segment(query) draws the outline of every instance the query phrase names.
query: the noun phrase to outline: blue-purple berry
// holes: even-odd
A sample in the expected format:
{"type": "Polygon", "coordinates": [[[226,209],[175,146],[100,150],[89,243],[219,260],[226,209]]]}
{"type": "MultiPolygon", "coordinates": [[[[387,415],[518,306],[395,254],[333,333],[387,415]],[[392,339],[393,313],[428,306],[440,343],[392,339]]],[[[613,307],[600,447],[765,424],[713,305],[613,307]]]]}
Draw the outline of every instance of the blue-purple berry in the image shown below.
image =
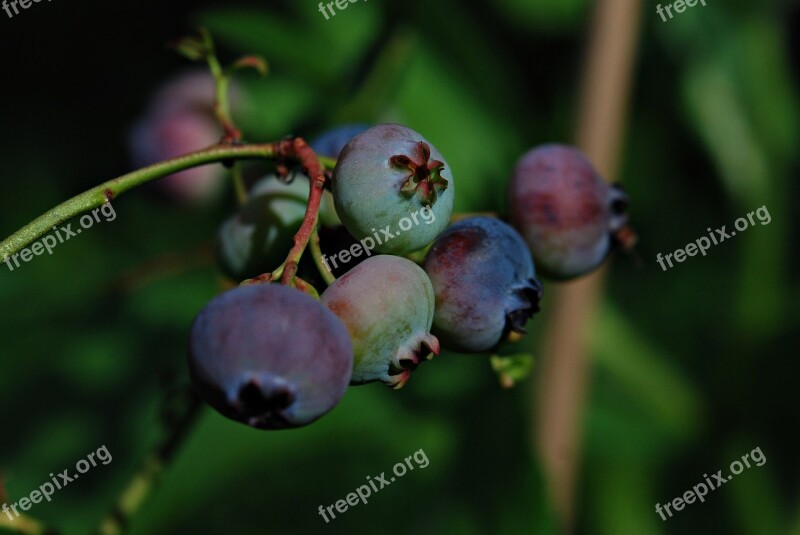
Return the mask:
{"type": "Polygon", "coordinates": [[[619,186],[607,184],[584,155],[574,147],[555,144],[538,146],[522,156],[513,172],[509,189],[509,209],[512,223],[526,239],[538,268],[543,275],[556,279],[568,279],[588,273],[598,267],[606,258],[623,235],[619,234],[627,222],[628,197],[619,186]]]}
{"type": "Polygon", "coordinates": [[[298,427],[311,423],[332,409],[343,396],[351,378],[353,361],[352,345],[346,328],[337,317],[313,298],[296,289],[278,285],[255,284],[236,288],[216,296],[198,315],[191,328],[188,360],[191,378],[196,389],[204,400],[226,417],[259,429],[274,429],[298,427]]]}
{"type": "Polygon", "coordinates": [[[454,223],[438,238],[426,256],[424,267],[433,285],[436,302],[433,331],[445,348],[467,353],[473,353],[493,350],[511,333],[524,333],[525,322],[538,310],[542,292],[529,251],[524,241],[513,228],[499,220],[488,217],[470,217],[454,223]]]}
{"type": "Polygon", "coordinates": [[[346,124],[331,129],[324,132],[310,142],[310,146],[318,155],[330,158],[337,159],[345,145],[355,136],[367,130],[369,125],[357,123],[358,124],[346,124]]]}

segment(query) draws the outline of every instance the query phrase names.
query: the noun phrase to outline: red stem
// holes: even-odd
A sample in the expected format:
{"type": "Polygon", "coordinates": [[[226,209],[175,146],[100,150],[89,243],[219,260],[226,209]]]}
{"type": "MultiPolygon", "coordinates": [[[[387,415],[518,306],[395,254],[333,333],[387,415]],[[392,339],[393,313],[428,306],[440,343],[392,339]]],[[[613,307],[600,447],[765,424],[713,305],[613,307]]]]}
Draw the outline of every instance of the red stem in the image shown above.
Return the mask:
{"type": "Polygon", "coordinates": [[[318,219],[318,213],[326,180],[326,176],[318,158],[316,154],[302,138],[295,138],[290,140],[283,140],[275,144],[275,152],[280,156],[299,160],[304,172],[310,179],[310,190],[308,202],[303,222],[294,237],[294,244],[287,257],[281,280],[282,284],[291,285],[297,271],[299,261],[316,227],[318,219]]]}

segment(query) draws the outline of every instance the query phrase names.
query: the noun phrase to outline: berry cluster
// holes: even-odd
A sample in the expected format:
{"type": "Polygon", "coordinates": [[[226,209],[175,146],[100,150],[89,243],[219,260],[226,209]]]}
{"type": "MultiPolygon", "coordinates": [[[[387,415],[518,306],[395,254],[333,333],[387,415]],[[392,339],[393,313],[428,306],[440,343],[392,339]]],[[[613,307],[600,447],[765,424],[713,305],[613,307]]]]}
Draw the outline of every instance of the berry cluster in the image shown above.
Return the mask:
{"type": "Polygon", "coordinates": [[[538,311],[543,289],[537,273],[557,279],[573,278],[597,268],[619,241],[627,199],[619,187],[607,185],[580,152],[570,147],[547,144],[524,155],[514,170],[509,190],[510,225],[490,216],[452,217],[455,181],[449,166],[436,148],[417,132],[401,125],[384,124],[371,127],[349,125],[333,130],[311,144],[320,156],[337,159],[316,212],[311,209],[309,179],[301,173],[288,185],[276,175],[265,178],[250,189],[249,200],[219,229],[217,253],[223,272],[244,284],[215,298],[198,314],[190,332],[189,363],[192,380],[205,401],[225,416],[257,428],[274,429],[307,425],[333,408],[349,386],[379,381],[396,389],[404,385],[420,363],[439,354],[442,348],[463,353],[494,353],[503,342],[522,336],[526,322],[538,311]],[[328,286],[320,296],[307,280],[320,283],[299,266],[300,276],[285,285],[274,284],[274,274],[261,273],[281,263],[281,256],[299,243],[292,236],[310,216],[321,229],[311,240],[337,236],[333,243],[353,244],[421,209],[433,211],[435,219],[376,246],[378,254],[353,263],[334,276],[316,257],[317,268],[328,286]]]}

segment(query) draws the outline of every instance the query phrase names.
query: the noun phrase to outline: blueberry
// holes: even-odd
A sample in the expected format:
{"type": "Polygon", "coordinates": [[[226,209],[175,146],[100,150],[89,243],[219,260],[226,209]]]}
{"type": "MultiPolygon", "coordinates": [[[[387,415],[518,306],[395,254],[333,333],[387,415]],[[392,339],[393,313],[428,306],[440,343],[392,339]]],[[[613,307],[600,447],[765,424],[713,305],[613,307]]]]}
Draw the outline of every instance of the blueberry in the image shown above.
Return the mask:
{"type": "Polygon", "coordinates": [[[429,332],[434,314],[434,298],[431,283],[424,271],[411,261],[400,257],[380,255],[367,259],[338,279],[322,294],[321,301],[344,322],[351,336],[354,352],[353,385],[379,381],[396,388],[403,386],[420,362],[439,353],[439,341],[429,332]]]}
{"type": "MultiPolygon", "coordinates": [[[[138,122],[131,131],[129,140],[134,166],[141,167],[186,154],[212,145],[219,140],[221,133],[213,119],[192,112],[182,112],[168,115],[157,115],[149,116],[138,122]]],[[[225,170],[222,166],[202,166],[178,172],[162,179],[155,183],[155,188],[167,197],[182,204],[193,204],[202,203],[214,197],[220,191],[225,170]]]]}
{"type": "Polygon", "coordinates": [[[510,332],[523,333],[526,321],[537,311],[542,292],[529,251],[524,241],[512,227],[496,219],[487,217],[470,217],[453,224],[435,241],[424,262],[424,269],[432,281],[437,306],[432,330],[446,348],[467,353],[481,352],[494,349],[510,332]]]}
{"type": "Polygon", "coordinates": [[[311,148],[319,155],[335,159],[337,159],[346,143],[355,136],[367,130],[369,126],[365,124],[345,124],[326,131],[313,140],[310,144],[311,148]]]}
{"type": "Polygon", "coordinates": [[[344,394],[352,373],[352,347],[346,328],[338,318],[313,298],[295,289],[278,285],[258,284],[238,287],[217,296],[200,312],[192,325],[188,358],[191,377],[195,388],[206,402],[226,417],[260,429],[277,429],[303,426],[317,419],[332,409],[344,394]]]}
{"type": "Polygon", "coordinates": [[[542,274],[555,279],[568,279],[590,272],[601,264],[616,244],[615,235],[626,225],[628,198],[619,186],[611,186],[602,179],[585,156],[575,148],[562,145],[551,144],[538,147],[523,155],[513,173],[509,190],[509,201],[512,224],[522,233],[531,249],[536,264],[542,274]]]}
{"type": "MultiPolygon", "coordinates": [[[[132,161],[139,168],[213,145],[221,139],[222,131],[216,122],[213,111],[215,89],[213,77],[206,70],[191,70],[170,79],[153,95],[146,113],[131,129],[128,140],[132,161]]],[[[188,204],[200,203],[211,199],[220,191],[225,170],[220,165],[209,165],[182,171],[155,182],[155,188],[173,200],[188,204]]],[[[244,99],[236,86],[232,84],[229,94],[232,107],[236,108],[244,99]]]]}
{"type": "Polygon", "coordinates": [[[255,184],[249,195],[248,201],[239,209],[237,213],[222,224],[218,232],[216,248],[217,258],[221,268],[227,275],[236,280],[243,280],[277,268],[285,258],[288,251],[292,244],[294,234],[301,224],[304,216],[309,186],[307,180],[299,178],[288,184],[281,183],[275,175],[269,175],[255,184]]]}
{"type": "MultiPolygon", "coordinates": [[[[236,280],[243,280],[277,268],[285,258],[293,243],[293,239],[304,218],[309,192],[309,181],[305,175],[298,172],[292,182],[286,185],[274,175],[268,175],[256,183],[248,194],[248,201],[230,218],[220,226],[216,243],[216,254],[219,265],[228,276],[236,280]]],[[[320,220],[331,224],[332,202],[329,195],[324,196],[320,208],[320,220]]]]}
{"type": "Polygon", "coordinates": [[[349,232],[359,241],[385,228],[394,234],[400,220],[429,206],[436,220],[431,225],[416,225],[375,247],[380,252],[402,255],[421,249],[430,243],[447,225],[453,207],[453,179],[449,168],[439,151],[417,132],[400,125],[382,124],[373,127],[351,139],[343,149],[333,174],[332,188],[336,211],[349,232]]]}

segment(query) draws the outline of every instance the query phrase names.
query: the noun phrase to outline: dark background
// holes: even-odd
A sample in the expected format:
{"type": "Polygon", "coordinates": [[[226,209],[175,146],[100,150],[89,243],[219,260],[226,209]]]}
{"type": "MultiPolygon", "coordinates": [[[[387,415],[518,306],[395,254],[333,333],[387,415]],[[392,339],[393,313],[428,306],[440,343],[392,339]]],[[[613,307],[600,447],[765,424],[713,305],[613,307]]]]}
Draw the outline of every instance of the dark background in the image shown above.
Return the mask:
{"type": "MultiPolygon", "coordinates": [[[[797,58],[798,8],[789,2],[707,1],[663,24],[650,3],[644,11],[620,175],[629,192],[644,265],[616,257],[592,345],[592,378],[585,417],[576,524],[578,533],[800,533],[798,361],[798,142],[800,135],[797,58]],[[773,219],[663,273],[654,257],[674,250],[765,204],[773,219]],[[663,524],[654,509],[759,446],[768,462],[747,471],[663,524]]],[[[458,182],[457,211],[503,211],[504,185],[518,156],[545,141],[571,141],[582,62],[594,3],[586,0],[550,0],[358,2],[326,22],[313,2],[99,2],[54,0],[35,4],[10,20],[0,11],[0,170],[0,234],[7,235],[82,190],[130,170],[126,134],[159,84],[188,65],[163,44],[204,24],[214,33],[227,60],[251,51],[267,56],[272,72],[264,80],[248,74],[240,80],[254,107],[238,120],[250,141],[275,140],[289,133],[310,136],[342,121],[401,122],[421,132],[446,155],[458,182]]],[[[555,532],[555,517],[532,445],[531,379],[510,392],[500,389],[485,357],[446,355],[422,367],[399,393],[374,385],[351,389],[333,413],[305,429],[273,433],[250,430],[207,410],[157,489],[133,521],[131,533],[262,533],[353,532],[486,533],[555,532]],[[316,513],[422,447],[431,462],[326,525],[316,513]]],[[[97,524],[163,431],[158,412],[167,391],[186,382],[184,359],[187,330],[196,312],[223,287],[217,269],[202,258],[132,286],[124,276],[140,265],[168,254],[184,255],[210,243],[221,220],[234,209],[231,193],[206,206],[177,206],[146,192],[132,191],[114,202],[118,217],[12,272],[0,265],[0,468],[10,504],[105,443],[114,460],[98,468],[29,513],[70,533],[84,533],[97,524]]],[[[548,320],[546,297],[525,344],[535,353],[548,320]]]]}

